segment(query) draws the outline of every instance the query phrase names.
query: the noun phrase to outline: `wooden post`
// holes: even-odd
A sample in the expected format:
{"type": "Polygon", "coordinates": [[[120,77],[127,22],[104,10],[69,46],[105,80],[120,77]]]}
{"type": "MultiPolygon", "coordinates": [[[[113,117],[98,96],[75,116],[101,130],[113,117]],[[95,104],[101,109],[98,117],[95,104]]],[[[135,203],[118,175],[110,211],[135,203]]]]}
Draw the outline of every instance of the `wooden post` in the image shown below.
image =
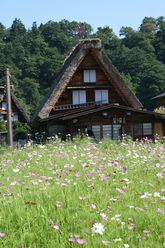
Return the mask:
{"type": "Polygon", "coordinates": [[[11,96],[10,79],[10,75],[9,70],[7,67],[4,72],[5,79],[6,85],[6,95],[7,111],[7,122],[8,138],[8,145],[13,148],[13,139],[12,122],[12,118],[11,113],[12,115],[11,106],[11,96]]]}

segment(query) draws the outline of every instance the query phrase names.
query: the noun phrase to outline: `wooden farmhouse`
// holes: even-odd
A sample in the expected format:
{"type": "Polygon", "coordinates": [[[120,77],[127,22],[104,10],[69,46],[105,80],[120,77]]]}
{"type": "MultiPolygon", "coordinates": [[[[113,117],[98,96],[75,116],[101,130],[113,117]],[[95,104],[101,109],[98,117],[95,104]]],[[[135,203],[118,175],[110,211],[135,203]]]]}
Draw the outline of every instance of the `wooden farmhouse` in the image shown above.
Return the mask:
{"type": "Polygon", "coordinates": [[[68,134],[75,135],[80,131],[89,135],[93,136],[98,140],[104,138],[119,139],[124,134],[132,136],[134,139],[146,137],[153,137],[153,135],[157,134],[161,136],[165,135],[165,116],[151,111],[144,110],[142,105],[133,93],[129,89],[126,84],[121,78],[119,73],[112,63],[108,58],[104,52],[101,43],[100,39],[93,39],[91,40],[83,40],[73,48],[70,54],[66,59],[62,68],[52,86],[49,93],[43,100],[40,106],[32,118],[33,125],[39,128],[46,131],[49,136],[53,136],[60,133],[64,135],[68,134]]]}
{"type": "MultiPolygon", "coordinates": [[[[11,92],[11,98],[12,116],[12,121],[19,121],[23,123],[25,123],[29,122],[29,119],[25,112],[19,103],[16,97],[12,91],[11,92]]],[[[7,121],[7,108],[6,97],[5,88],[2,86],[0,86],[0,120],[7,121]]]]}

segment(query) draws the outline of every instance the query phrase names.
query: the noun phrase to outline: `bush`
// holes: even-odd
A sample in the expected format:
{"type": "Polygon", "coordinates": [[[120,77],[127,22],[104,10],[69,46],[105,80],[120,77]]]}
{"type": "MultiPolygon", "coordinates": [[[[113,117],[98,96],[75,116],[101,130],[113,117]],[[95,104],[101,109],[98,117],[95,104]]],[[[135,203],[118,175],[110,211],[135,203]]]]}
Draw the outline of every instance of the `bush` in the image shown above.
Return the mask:
{"type": "Polygon", "coordinates": [[[3,120],[0,120],[0,132],[4,132],[7,131],[5,123],[3,120]]]}
{"type": "Polygon", "coordinates": [[[19,121],[14,121],[13,124],[13,132],[14,138],[15,140],[20,139],[25,139],[27,138],[27,134],[31,131],[31,127],[26,123],[22,123],[19,121]]]}

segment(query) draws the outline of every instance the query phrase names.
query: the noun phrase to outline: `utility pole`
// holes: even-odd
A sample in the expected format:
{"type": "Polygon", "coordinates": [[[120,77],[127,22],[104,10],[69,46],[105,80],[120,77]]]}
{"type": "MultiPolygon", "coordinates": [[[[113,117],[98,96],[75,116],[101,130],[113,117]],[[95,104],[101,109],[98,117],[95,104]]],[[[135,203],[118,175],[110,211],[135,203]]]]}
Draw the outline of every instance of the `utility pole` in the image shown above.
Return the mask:
{"type": "Polygon", "coordinates": [[[11,106],[11,94],[10,79],[10,75],[9,70],[7,67],[4,71],[4,74],[6,86],[6,95],[7,111],[7,122],[8,138],[8,144],[12,149],[13,147],[13,137],[12,122],[12,118],[11,113],[12,115],[11,106]]]}

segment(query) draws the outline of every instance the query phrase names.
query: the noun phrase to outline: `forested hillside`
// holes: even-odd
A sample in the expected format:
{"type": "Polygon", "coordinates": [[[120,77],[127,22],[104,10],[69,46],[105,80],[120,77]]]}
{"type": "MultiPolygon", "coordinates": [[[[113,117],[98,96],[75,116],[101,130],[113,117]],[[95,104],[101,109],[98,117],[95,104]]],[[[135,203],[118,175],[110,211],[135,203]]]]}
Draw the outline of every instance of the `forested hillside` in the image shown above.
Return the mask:
{"type": "Polygon", "coordinates": [[[134,30],[130,27],[121,27],[120,33],[120,37],[116,36],[110,27],[99,27],[97,32],[93,33],[92,28],[90,24],[64,20],[58,22],[50,21],[39,26],[34,22],[31,28],[27,30],[21,20],[15,19],[10,28],[6,28],[0,22],[0,85],[3,85],[3,72],[4,66],[8,66],[12,77],[12,82],[15,88],[15,93],[29,113],[33,113],[43,97],[48,91],[63,62],[65,57],[69,52],[73,45],[77,43],[79,39],[95,37],[101,39],[107,54],[127,82],[129,86],[140,99],[146,108],[153,108],[149,100],[154,96],[165,91],[165,17],[160,17],[156,19],[150,17],[145,17],[142,22],[138,30],[134,30]]]}

